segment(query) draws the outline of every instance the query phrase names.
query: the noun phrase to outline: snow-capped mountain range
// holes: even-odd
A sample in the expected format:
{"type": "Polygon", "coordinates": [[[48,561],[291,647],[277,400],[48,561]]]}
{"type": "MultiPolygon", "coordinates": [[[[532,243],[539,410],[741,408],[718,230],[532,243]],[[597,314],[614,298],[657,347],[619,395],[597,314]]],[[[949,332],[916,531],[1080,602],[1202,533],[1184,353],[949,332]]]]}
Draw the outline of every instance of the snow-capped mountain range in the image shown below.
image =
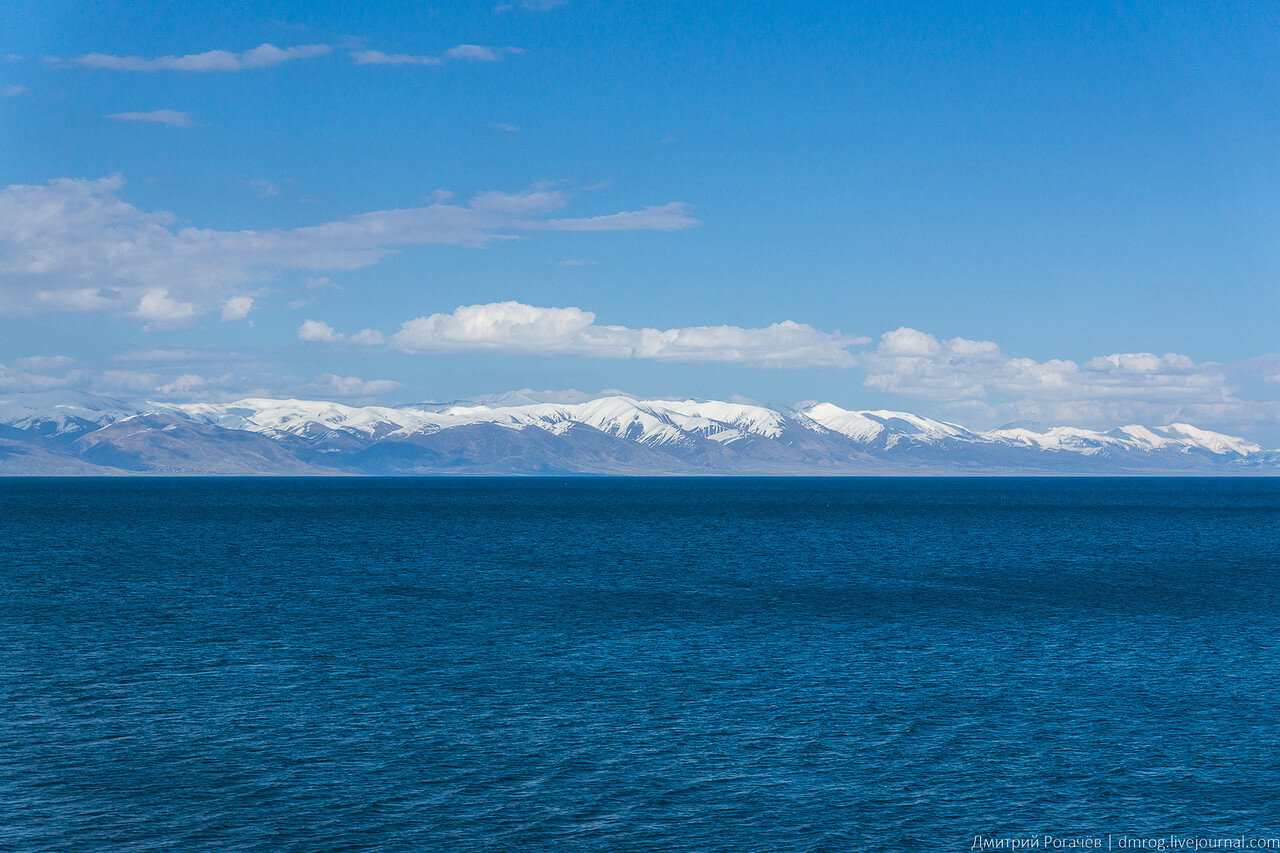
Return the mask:
{"type": "Polygon", "coordinates": [[[227,403],[132,402],[80,392],[55,391],[0,395],[0,474],[540,474],[563,473],[636,474],[1154,473],[1165,474],[1280,474],[1280,453],[1235,437],[1180,424],[1156,427],[1126,426],[1105,432],[1075,428],[970,430],[955,424],[894,411],[849,411],[825,402],[778,410],[756,405],[698,400],[641,400],[623,395],[591,397],[574,393],[547,395],[523,392],[463,403],[355,407],[332,402],[253,398],[227,403]]]}

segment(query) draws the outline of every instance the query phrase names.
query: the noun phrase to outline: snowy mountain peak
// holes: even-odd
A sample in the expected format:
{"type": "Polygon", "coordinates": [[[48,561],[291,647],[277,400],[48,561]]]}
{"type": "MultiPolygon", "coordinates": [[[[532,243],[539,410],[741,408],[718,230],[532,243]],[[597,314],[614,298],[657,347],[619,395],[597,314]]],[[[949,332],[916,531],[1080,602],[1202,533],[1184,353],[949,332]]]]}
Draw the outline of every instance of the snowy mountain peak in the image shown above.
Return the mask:
{"type": "Polygon", "coordinates": [[[60,434],[80,431],[89,426],[102,426],[138,413],[137,407],[119,399],[73,390],[57,390],[13,394],[0,398],[0,423],[21,430],[33,430],[45,433],[60,434]]]}
{"type": "Polygon", "coordinates": [[[85,393],[58,391],[1,396],[0,472],[27,473],[85,469],[252,473],[488,472],[708,473],[1089,472],[1280,473],[1280,455],[1246,440],[1181,423],[1151,427],[1131,424],[1104,432],[1068,426],[1040,430],[1018,425],[982,432],[910,413],[884,410],[852,411],[827,403],[810,403],[795,411],[713,400],[643,400],[620,394],[594,396],[530,391],[452,405],[354,406],[319,400],[248,398],[225,403],[131,403],[85,393]]]}

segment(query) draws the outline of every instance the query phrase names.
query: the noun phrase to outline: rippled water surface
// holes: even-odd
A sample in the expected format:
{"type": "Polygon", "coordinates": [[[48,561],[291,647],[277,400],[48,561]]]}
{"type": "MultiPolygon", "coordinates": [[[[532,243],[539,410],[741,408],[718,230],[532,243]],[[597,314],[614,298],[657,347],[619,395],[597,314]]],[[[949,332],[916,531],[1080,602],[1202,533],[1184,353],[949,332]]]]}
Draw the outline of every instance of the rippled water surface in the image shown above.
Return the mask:
{"type": "Polygon", "coordinates": [[[0,480],[0,849],[89,851],[396,850],[968,850],[975,836],[1032,832],[1280,836],[1280,480],[756,480],[128,480],[0,480]]]}

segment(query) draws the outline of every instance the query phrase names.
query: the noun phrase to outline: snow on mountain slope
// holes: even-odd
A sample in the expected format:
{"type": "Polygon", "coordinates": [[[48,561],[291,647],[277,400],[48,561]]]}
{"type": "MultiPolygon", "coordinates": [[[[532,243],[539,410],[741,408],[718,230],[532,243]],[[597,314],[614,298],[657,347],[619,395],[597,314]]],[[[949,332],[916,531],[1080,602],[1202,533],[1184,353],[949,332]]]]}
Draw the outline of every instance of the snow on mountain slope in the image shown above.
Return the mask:
{"type": "Polygon", "coordinates": [[[56,391],[28,392],[0,396],[0,424],[23,430],[35,431],[48,435],[60,435],[80,432],[109,424],[138,413],[138,408],[120,400],[80,391],[60,390],[56,391]]]}
{"type": "Polygon", "coordinates": [[[982,434],[993,439],[1037,448],[1075,452],[1093,456],[1105,450],[1119,450],[1146,452],[1161,450],[1188,452],[1198,450],[1222,456],[1243,456],[1262,451],[1260,446],[1240,438],[1200,429],[1186,424],[1174,424],[1163,427],[1147,427],[1131,425],[1107,432],[1068,427],[1058,427],[1039,433],[1023,428],[993,430],[982,434]]]}
{"type": "Polygon", "coordinates": [[[1197,428],[1188,424],[1176,423],[1165,427],[1155,428],[1171,439],[1180,441],[1188,447],[1200,447],[1215,453],[1244,455],[1261,452],[1261,446],[1243,439],[1197,428]]]}
{"type": "Polygon", "coordinates": [[[904,438],[909,438],[925,443],[932,444],[951,439],[970,441],[982,441],[982,436],[957,425],[926,418],[907,413],[882,410],[864,411],[849,411],[828,403],[819,403],[802,410],[803,414],[822,426],[859,442],[868,444],[880,440],[891,446],[904,438]]]}
{"type": "Polygon", "coordinates": [[[761,406],[713,401],[678,401],[674,402],[655,402],[650,405],[660,405],[672,413],[691,418],[696,418],[724,426],[741,435],[756,435],[775,439],[780,437],[790,428],[793,421],[777,412],[761,406]]]}
{"type": "Polygon", "coordinates": [[[880,422],[857,412],[847,411],[832,404],[819,403],[802,410],[803,414],[821,426],[862,443],[869,443],[878,438],[886,432],[885,426],[880,422]]]}
{"type": "Polygon", "coordinates": [[[114,458],[130,470],[177,470],[181,453],[190,456],[193,471],[207,458],[214,471],[361,471],[366,459],[380,471],[467,470],[468,459],[484,459],[484,471],[522,470],[746,472],[891,473],[895,471],[1186,472],[1245,469],[1259,473],[1279,468],[1280,454],[1245,440],[1183,424],[1152,427],[1129,425],[1105,432],[1064,426],[1043,430],[1017,426],[982,432],[908,413],[882,410],[854,411],[819,402],[793,412],[749,404],[699,400],[641,400],[618,394],[571,402],[556,401],[550,392],[499,395],[486,401],[448,405],[352,406],[325,401],[249,398],[227,403],[132,403],[75,391],[0,395],[0,423],[9,439],[41,443],[41,452],[90,454],[95,463],[114,458]],[[251,435],[279,446],[280,452],[265,452],[266,445],[235,442],[251,435]],[[227,460],[227,452],[253,456],[242,466],[227,460]],[[607,464],[592,460],[609,453],[607,464]]]}
{"type": "Polygon", "coordinates": [[[420,426],[432,413],[386,407],[353,407],[331,402],[288,399],[249,398],[225,404],[152,404],[156,411],[166,411],[199,423],[278,436],[319,437],[331,432],[353,434],[364,437],[379,437],[395,430],[420,426]]]}

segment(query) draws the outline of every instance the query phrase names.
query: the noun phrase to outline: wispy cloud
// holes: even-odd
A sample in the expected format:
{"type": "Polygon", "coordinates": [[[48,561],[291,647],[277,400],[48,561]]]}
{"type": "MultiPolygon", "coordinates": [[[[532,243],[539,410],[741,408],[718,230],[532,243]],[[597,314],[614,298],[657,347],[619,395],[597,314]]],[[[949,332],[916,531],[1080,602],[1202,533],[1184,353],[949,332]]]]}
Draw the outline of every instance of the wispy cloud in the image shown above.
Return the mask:
{"type": "Polygon", "coordinates": [[[289,301],[286,307],[291,310],[296,310],[314,304],[319,294],[323,291],[331,290],[338,291],[343,289],[326,276],[308,276],[304,280],[300,288],[295,288],[294,292],[299,295],[294,299],[289,301]]]}
{"type": "Polygon", "coordinates": [[[493,129],[509,133],[515,133],[521,131],[520,127],[509,123],[501,122],[494,122],[489,126],[493,129]]]}
{"type": "Polygon", "coordinates": [[[27,87],[15,84],[13,85],[7,85],[0,89],[0,93],[5,97],[12,97],[27,92],[27,87]]]}
{"type": "Polygon", "coordinates": [[[54,356],[34,356],[19,358],[10,365],[0,364],[0,391],[35,391],[69,387],[84,383],[89,374],[75,359],[61,355],[54,356]]]}
{"type": "MultiPolygon", "coordinates": [[[[325,55],[333,51],[329,45],[315,44],[283,48],[266,43],[240,53],[223,50],[214,50],[188,55],[170,55],[153,58],[92,53],[68,61],[73,64],[91,68],[138,72],[178,71],[191,72],[241,71],[275,66],[286,62],[325,55]]],[[[62,60],[51,56],[50,61],[56,64],[63,64],[62,60]]]]}
{"type": "Polygon", "coordinates": [[[546,11],[567,4],[568,0],[516,0],[516,2],[503,2],[494,7],[496,12],[503,12],[519,10],[531,12],[546,11]]]}
{"type": "Polygon", "coordinates": [[[478,247],[537,231],[673,231],[698,225],[685,204],[674,203],[580,219],[551,216],[571,202],[566,194],[537,190],[521,193],[483,192],[464,204],[437,202],[425,206],[374,211],[316,225],[291,229],[222,231],[175,225],[176,216],[164,211],[144,211],[121,199],[122,178],[111,177],[97,180],[59,179],[44,185],[16,185],[0,189],[0,314],[96,311],[136,317],[154,328],[181,325],[208,311],[222,308],[230,297],[254,295],[246,286],[269,280],[281,270],[349,270],[369,266],[401,247],[431,244],[478,247]]]}
{"type": "Polygon", "coordinates": [[[560,219],[529,224],[529,230],[584,231],[608,231],[641,230],[674,231],[698,224],[690,215],[688,206],[680,201],[668,204],[647,207],[641,210],[574,219],[560,219]]]}
{"type": "Polygon", "coordinates": [[[166,109],[161,109],[147,112],[126,112],[111,114],[105,117],[113,120],[129,122],[157,123],[179,128],[188,128],[196,126],[189,113],[166,109]]]}
{"type": "Polygon", "coordinates": [[[364,50],[354,51],[350,54],[355,62],[362,65],[403,65],[440,66],[449,61],[481,61],[490,62],[497,61],[505,55],[525,53],[522,49],[513,47],[498,48],[480,45],[462,44],[446,50],[440,55],[394,53],[390,54],[376,50],[364,50]]]}
{"type": "Polygon", "coordinates": [[[219,350],[208,348],[181,348],[159,347],[143,350],[133,350],[124,352],[113,357],[116,361],[153,364],[204,359],[213,359],[224,363],[228,358],[227,354],[219,350]]]}
{"type": "Polygon", "coordinates": [[[58,355],[56,356],[33,356],[20,358],[14,362],[15,366],[24,370],[49,370],[69,367],[75,364],[76,360],[68,356],[58,355]]]}
{"type": "Polygon", "coordinates": [[[259,198],[265,199],[279,195],[279,187],[273,182],[265,178],[256,178],[248,181],[249,186],[253,189],[255,195],[259,198]]]}
{"type": "Polygon", "coordinates": [[[428,55],[390,54],[374,50],[352,52],[351,56],[357,64],[368,65],[412,65],[439,66],[444,64],[444,60],[438,56],[428,55]]]}
{"type": "Polygon", "coordinates": [[[497,61],[499,55],[493,48],[485,46],[468,44],[462,44],[445,51],[445,57],[449,59],[456,59],[472,61],[497,61]]]}
{"type": "Polygon", "coordinates": [[[52,375],[47,368],[23,368],[19,362],[12,367],[0,363],[0,391],[39,391],[70,387],[81,384],[86,380],[87,374],[84,370],[70,370],[62,372],[61,375],[52,375]]]}
{"type": "Polygon", "coordinates": [[[352,376],[345,377],[334,374],[326,374],[317,378],[310,386],[316,390],[333,397],[342,398],[366,398],[388,393],[403,387],[401,383],[390,380],[367,380],[352,376]]]}
{"type": "Polygon", "coordinates": [[[310,394],[315,384],[304,379],[277,374],[272,365],[220,347],[199,347],[126,352],[103,364],[91,364],[60,355],[22,358],[0,367],[0,391],[35,391],[62,388],[77,388],[118,397],[155,399],[176,398],[185,401],[225,401],[251,396],[296,396],[310,394]]]}

